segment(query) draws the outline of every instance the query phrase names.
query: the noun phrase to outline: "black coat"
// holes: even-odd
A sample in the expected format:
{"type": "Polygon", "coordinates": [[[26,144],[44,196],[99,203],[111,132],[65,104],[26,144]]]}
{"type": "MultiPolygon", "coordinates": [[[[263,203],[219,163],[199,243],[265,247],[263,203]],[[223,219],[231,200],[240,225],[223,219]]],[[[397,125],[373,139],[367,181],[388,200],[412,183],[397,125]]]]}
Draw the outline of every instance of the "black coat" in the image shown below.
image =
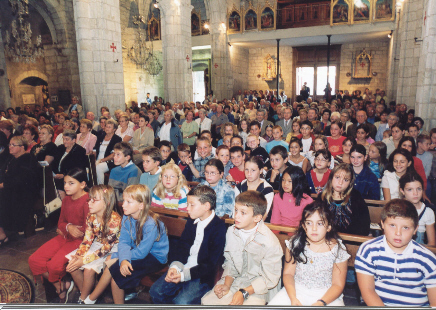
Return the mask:
{"type": "MultiPolygon", "coordinates": [[[[110,155],[113,151],[115,144],[122,142],[122,138],[115,134],[114,134],[109,143],[108,147],[107,147],[103,158],[105,158],[110,155]]],[[[98,136],[97,139],[94,149],[96,152],[96,159],[98,158],[100,150],[101,145],[104,140],[106,134],[105,133],[98,136]]],[[[109,169],[112,169],[115,165],[112,160],[111,162],[107,162],[109,169]]]]}
{"type": "Polygon", "coordinates": [[[76,168],[86,169],[88,166],[88,161],[86,157],[86,151],[81,145],[75,144],[68,154],[64,158],[61,163],[59,168],[59,164],[66,150],[66,148],[63,144],[58,146],[54,160],[52,164],[53,169],[53,173],[66,175],[71,169],[76,168]]]}

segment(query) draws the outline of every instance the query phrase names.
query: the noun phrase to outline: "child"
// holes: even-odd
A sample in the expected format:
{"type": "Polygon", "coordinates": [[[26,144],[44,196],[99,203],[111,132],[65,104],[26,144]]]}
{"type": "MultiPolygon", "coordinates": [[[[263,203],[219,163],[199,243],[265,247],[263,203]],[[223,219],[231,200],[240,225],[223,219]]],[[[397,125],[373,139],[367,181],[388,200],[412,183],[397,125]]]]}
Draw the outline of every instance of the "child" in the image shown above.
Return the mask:
{"type": "Polygon", "coordinates": [[[343,153],[344,154],[335,156],[335,165],[342,163],[346,163],[351,164],[350,155],[350,151],[351,149],[356,143],[354,138],[351,138],[347,137],[342,143],[342,147],[343,153]]]}
{"type": "Polygon", "coordinates": [[[64,178],[64,187],[66,195],[62,202],[61,212],[56,232],[57,236],[44,244],[34,253],[29,258],[29,266],[34,276],[40,275],[45,278],[55,286],[58,295],[61,303],[65,303],[68,299],[68,294],[73,289],[73,284],[62,280],[66,273],[66,267],[69,260],[64,256],[78,248],[83,239],[84,233],[86,226],[86,220],[89,210],[87,201],[89,196],[86,190],[87,174],[83,169],[75,168],[67,173],[64,178]]]}
{"type": "Polygon", "coordinates": [[[263,147],[259,146],[260,141],[258,136],[257,136],[253,134],[249,134],[247,138],[247,143],[248,149],[250,152],[250,157],[255,156],[259,156],[262,160],[265,165],[269,160],[269,156],[267,152],[263,147]]]}
{"type": "Polygon", "coordinates": [[[318,198],[326,203],[333,215],[333,222],[335,227],[338,232],[366,236],[369,234],[370,226],[370,218],[368,208],[359,191],[353,187],[355,179],[353,168],[348,164],[342,163],[335,167],[330,174],[327,184],[321,194],[318,198]]]}
{"type": "Polygon", "coordinates": [[[332,155],[332,156],[337,157],[335,156],[339,155],[343,154],[342,144],[346,137],[342,136],[342,129],[343,125],[342,122],[338,121],[333,121],[331,124],[330,128],[330,132],[331,136],[327,138],[328,143],[329,147],[328,148],[332,155]]]}
{"type": "MultiPolygon", "coordinates": [[[[313,145],[313,150],[310,151],[305,154],[305,156],[309,161],[312,167],[315,167],[314,158],[315,160],[315,152],[322,149],[330,150],[329,147],[328,141],[326,137],[322,135],[317,135],[314,140],[313,145]]],[[[329,168],[333,170],[334,164],[334,158],[332,154],[329,168]]]]}
{"type": "Polygon", "coordinates": [[[222,145],[216,148],[216,155],[219,160],[223,163],[224,169],[224,174],[223,178],[226,179],[229,174],[230,169],[233,167],[232,163],[230,160],[230,153],[229,149],[231,149],[226,145],[222,145]]]}
{"type": "Polygon", "coordinates": [[[198,185],[188,193],[188,205],[187,209],[189,214],[186,224],[180,239],[171,248],[169,255],[169,271],[156,281],[150,289],[150,295],[154,304],[200,304],[202,296],[213,288],[216,271],[222,262],[225,243],[226,225],[215,213],[216,201],[217,196],[214,190],[207,186],[203,185],[198,185]]]}
{"type": "Polygon", "coordinates": [[[229,174],[226,179],[229,183],[230,182],[237,184],[241,183],[245,178],[245,153],[242,147],[237,146],[233,146],[230,150],[231,161],[234,167],[229,170],[229,174]]]}
{"type": "Polygon", "coordinates": [[[274,196],[271,220],[271,224],[281,225],[295,227],[300,223],[302,213],[304,208],[314,200],[310,196],[310,189],[304,172],[298,167],[293,166],[287,168],[283,173],[283,175],[279,192],[274,196]]]}
{"type": "Polygon", "coordinates": [[[124,304],[124,289],[133,288],[139,285],[142,278],[147,275],[158,271],[165,267],[169,248],[169,243],[164,224],[159,220],[158,216],[149,210],[151,202],[150,190],[143,184],[127,186],[123,194],[123,207],[124,215],[122,220],[120,237],[118,247],[118,251],[111,255],[106,262],[107,267],[104,271],[95,289],[84,301],[85,304],[95,304],[96,300],[104,291],[109,284],[111,284],[113,299],[115,304],[124,304]]]}
{"type": "Polygon", "coordinates": [[[418,228],[418,215],[413,204],[407,200],[393,199],[384,206],[381,214],[382,226],[384,230],[384,235],[363,243],[358,250],[355,261],[355,267],[357,274],[357,278],[362,297],[367,306],[419,307],[436,306],[436,280],[435,276],[436,270],[436,258],[432,252],[411,239],[418,228]]]}
{"type": "Polygon", "coordinates": [[[174,152],[172,152],[172,146],[171,142],[167,141],[164,140],[159,143],[159,149],[161,153],[162,159],[162,160],[160,163],[161,166],[165,165],[167,163],[171,162],[175,162],[175,161],[177,158],[174,152]]]}
{"type": "Polygon", "coordinates": [[[433,156],[429,151],[428,153],[431,142],[431,138],[427,135],[419,135],[416,140],[417,144],[416,157],[420,159],[421,160],[424,167],[425,174],[427,178],[430,176],[431,169],[432,167],[433,156]]]}
{"type": "Polygon", "coordinates": [[[178,145],[177,149],[178,157],[177,164],[180,169],[188,182],[191,182],[194,176],[193,175],[192,171],[187,163],[188,160],[191,159],[191,151],[190,146],[185,143],[183,143],[178,145]]]}
{"type": "Polygon", "coordinates": [[[200,137],[196,142],[197,150],[199,157],[193,160],[188,159],[187,162],[194,175],[193,181],[200,182],[205,179],[204,173],[204,169],[207,162],[215,156],[212,153],[212,146],[211,142],[208,138],[204,137],[200,137]]]}
{"type": "Polygon", "coordinates": [[[307,180],[312,193],[317,194],[321,193],[328,181],[331,170],[329,167],[331,163],[331,153],[326,149],[322,149],[315,152],[315,168],[310,171],[306,173],[307,180]]]}
{"type": "Polygon", "coordinates": [[[132,161],[133,153],[133,148],[130,143],[124,142],[118,142],[114,147],[114,163],[117,167],[111,170],[108,185],[112,186],[115,191],[117,201],[120,202],[122,201],[122,195],[123,191],[127,186],[139,183],[142,172],[132,161]]]}
{"type": "Polygon", "coordinates": [[[288,133],[288,134],[285,141],[287,142],[285,143],[289,143],[293,137],[297,138],[297,136],[301,134],[300,131],[301,121],[298,119],[294,119],[292,125],[292,132],[288,133]]]}
{"type": "Polygon", "coordinates": [[[280,289],[280,281],[283,251],[278,239],[264,223],[262,219],[267,210],[267,202],[264,196],[259,192],[249,190],[236,197],[235,214],[235,224],[227,229],[226,244],[224,251],[225,262],[223,266],[224,270],[222,277],[211,291],[202,298],[202,305],[266,305],[280,289]]]}
{"type": "Polygon", "coordinates": [[[333,223],[332,215],[322,202],[316,201],[304,207],[302,218],[297,232],[290,240],[286,241],[285,264],[283,274],[283,280],[284,286],[268,305],[305,306],[344,306],[342,291],[345,287],[347,271],[347,262],[350,257],[345,247],[337,235],[333,223]]]}
{"type": "MultiPolygon", "coordinates": [[[[210,131],[208,130],[204,130],[200,133],[200,137],[198,138],[206,138],[210,143],[212,145],[212,135],[210,131]]],[[[196,150],[194,154],[194,160],[198,159],[200,157],[198,151],[196,150]]],[[[215,147],[212,146],[211,155],[212,154],[215,158],[216,151],[215,147]]]]}
{"type": "Polygon", "coordinates": [[[414,139],[416,143],[417,136],[418,138],[419,132],[420,130],[418,125],[414,123],[413,123],[408,126],[408,135],[414,139]]]}
{"type": "Polygon", "coordinates": [[[245,144],[242,137],[240,136],[233,136],[231,139],[230,143],[230,147],[237,146],[239,146],[243,148],[245,147],[245,144]]]}
{"type": "Polygon", "coordinates": [[[147,186],[151,190],[153,190],[157,183],[159,179],[161,171],[160,164],[162,161],[162,157],[161,153],[157,147],[146,147],[142,152],[142,156],[144,172],[141,176],[139,183],[147,186]]]}
{"type": "Polygon", "coordinates": [[[87,224],[84,238],[78,249],[65,256],[69,259],[69,263],[66,269],[72,276],[81,294],[79,298],[79,304],[83,304],[83,300],[90,294],[94,286],[96,274],[100,274],[103,268],[104,263],[107,257],[114,252],[117,252],[118,242],[121,226],[121,216],[115,211],[116,199],[115,192],[112,187],[104,185],[97,185],[92,187],[89,193],[89,212],[86,223],[87,224]]]}
{"type": "Polygon", "coordinates": [[[399,141],[398,148],[402,148],[408,150],[411,154],[413,157],[413,167],[418,174],[420,175],[423,180],[424,184],[424,189],[428,188],[427,187],[427,179],[426,175],[422,161],[418,158],[416,157],[417,151],[415,140],[411,137],[407,136],[405,136],[399,141]]]}
{"type": "Polygon", "coordinates": [[[301,154],[302,149],[303,145],[300,139],[296,138],[292,138],[289,144],[289,150],[290,150],[288,159],[288,163],[293,166],[297,166],[301,168],[302,168],[303,172],[306,173],[309,167],[309,162],[307,158],[302,155],[301,154]]]}
{"type": "Polygon", "coordinates": [[[390,139],[391,136],[392,138],[392,130],[389,129],[389,130],[384,131],[383,134],[383,140],[386,139],[390,139]]]}
{"type": "Polygon", "coordinates": [[[371,145],[369,149],[370,168],[372,172],[376,175],[377,179],[381,179],[382,176],[387,165],[387,161],[386,157],[387,149],[386,145],[382,142],[381,141],[377,141],[372,144],[371,145]]]}
{"type": "Polygon", "coordinates": [[[375,142],[370,136],[370,130],[367,124],[364,123],[357,126],[356,131],[356,143],[364,146],[368,153],[369,147],[370,145],[375,142]]]}
{"type": "Polygon", "coordinates": [[[156,186],[153,191],[151,207],[155,207],[164,208],[183,211],[186,211],[187,203],[187,194],[189,190],[186,185],[186,180],[183,175],[180,169],[175,163],[169,163],[161,167],[161,172],[156,186]]]}
{"type": "Polygon", "coordinates": [[[435,221],[434,206],[426,201],[423,202],[423,179],[415,172],[411,173],[407,173],[400,178],[399,183],[400,191],[403,197],[414,205],[418,213],[418,221],[419,221],[416,240],[415,241],[421,244],[424,244],[424,236],[427,235],[427,246],[436,246],[435,221]]]}
{"type": "Polygon", "coordinates": [[[400,198],[399,185],[399,180],[404,174],[412,172],[413,168],[413,158],[410,152],[404,149],[399,148],[393,151],[389,158],[389,163],[383,175],[381,185],[384,200],[389,201],[392,199],[400,198]]]}
{"type": "Polygon", "coordinates": [[[277,145],[272,148],[269,154],[270,158],[270,161],[272,169],[268,170],[266,174],[265,179],[273,188],[275,190],[279,190],[281,183],[282,174],[287,167],[291,166],[287,161],[287,149],[280,145],[277,145]]]}
{"type": "Polygon", "coordinates": [[[303,145],[302,151],[304,155],[309,152],[315,139],[315,137],[313,134],[313,123],[308,120],[306,120],[301,122],[301,129],[300,127],[301,134],[296,137],[301,140],[303,145]]]}
{"type": "Polygon", "coordinates": [[[268,142],[265,149],[266,149],[267,153],[270,153],[271,149],[276,146],[279,145],[280,145],[286,148],[287,151],[289,151],[289,147],[287,143],[285,141],[284,142],[282,137],[283,135],[283,130],[281,126],[277,125],[272,128],[272,133],[274,140],[270,142],[268,142]]]}
{"type": "Polygon", "coordinates": [[[380,200],[380,186],[378,182],[378,179],[368,166],[367,163],[367,159],[366,150],[364,146],[360,144],[356,144],[350,151],[351,161],[355,175],[354,188],[358,190],[361,194],[364,200],[365,199],[380,200]]]}
{"type": "Polygon", "coordinates": [[[238,196],[240,193],[248,191],[255,191],[259,192],[263,194],[267,200],[267,213],[265,214],[264,221],[267,217],[270,217],[269,212],[271,208],[274,195],[274,191],[271,185],[263,179],[260,178],[264,166],[262,161],[259,157],[255,156],[249,158],[245,163],[245,174],[246,180],[243,181],[235,186],[234,190],[235,192],[235,196],[238,196]]]}
{"type": "MultiPolygon", "coordinates": [[[[273,126],[274,125],[270,124],[265,127],[265,133],[262,137],[267,141],[267,144],[275,140],[274,136],[273,135],[273,126]]],[[[281,128],[280,125],[279,127],[281,128]]]]}

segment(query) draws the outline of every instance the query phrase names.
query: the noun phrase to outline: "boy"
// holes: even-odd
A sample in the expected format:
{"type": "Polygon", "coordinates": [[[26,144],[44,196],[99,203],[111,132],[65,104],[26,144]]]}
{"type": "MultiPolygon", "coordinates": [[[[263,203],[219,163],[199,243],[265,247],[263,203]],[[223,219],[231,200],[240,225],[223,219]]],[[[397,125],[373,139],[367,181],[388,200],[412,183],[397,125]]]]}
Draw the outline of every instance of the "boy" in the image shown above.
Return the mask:
{"type": "Polygon", "coordinates": [[[174,163],[177,159],[176,154],[170,150],[172,150],[172,143],[169,141],[164,141],[166,140],[159,142],[159,149],[161,153],[162,159],[160,165],[163,166],[168,163],[172,162],[174,163]]]}
{"type": "Polygon", "coordinates": [[[355,264],[358,283],[363,299],[367,306],[393,306],[397,307],[404,306],[411,307],[436,306],[436,258],[432,252],[412,239],[417,230],[419,220],[415,206],[409,201],[401,199],[393,199],[384,206],[381,215],[381,223],[385,235],[368,241],[361,245],[356,255],[355,264]]]}
{"type": "Polygon", "coordinates": [[[313,142],[314,142],[315,138],[313,134],[313,125],[311,121],[307,120],[301,122],[301,126],[300,128],[301,134],[296,137],[301,140],[303,145],[303,153],[302,155],[304,156],[309,152],[313,142]]]}
{"type": "Polygon", "coordinates": [[[188,203],[187,210],[189,215],[183,232],[180,239],[171,245],[168,259],[170,266],[167,274],[164,275],[155,282],[150,289],[150,295],[154,304],[200,304],[201,297],[214,286],[215,273],[222,262],[222,258],[225,244],[226,224],[215,214],[216,200],[216,194],[210,187],[203,185],[198,185],[189,192],[187,198],[188,203]]]}
{"type": "Polygon", "coordinates": [[[161,171],[160,165],[162,161],[162,156],[160,150],[156,147],[149,146],[145,148],[142,152],[142,156],[144,172],[141,176],[139,183],[147,186],[150,190],[152,192],[158,181],[161,171]]]}
{"type": "Polygon", "coordinates": [[[279,190],[281,183],[282,175],[285,169],[291,165],[287,162],[288,154],[286,148],[280,145],[277,145],[272,148],[269,154],[271,166],[273,168],[266,173],[265,180],[272,186],[274,190],[279,190]]]}
{"type": "Polygon", "coordinates": [[[118,142],[114,147],[114,163],[117,167],[111,170],[108,185],[112,186],[114,189],[118,203],[119,202],[123,201],[123,192],[126,187],[130,185],[138,184],[142,173],[140,169],[134,164],[132,160],[133,152],[133,147],[129,143],[125,142],[118,142]]]}
{"type": "Polygon", "coordinates": [[[196,142],[197,150],[199,157],[193,161],[188,158],[187,162],[194,175],[193,182],[200,182],[205,179],[204,173],[204,169],[207,162],[215,156],[212,153],[212,147],[211,142],[207,137],[201,136],[196,142]]]}
{"type": "Polygon", "coordinates": [[[261,129],[261,124],[257,121],[252,121],[250,124],[250,134],[251,134],[257,137],[259,141],[261,147],[264,148],[266,147],[267,142],[264,138],[260,137],[261,129]]]}
{"type": "Polygon", "coordinates": [[[222,145],[216,148],[216,157],[223,163],[224,169],[224,177],[223,177],[225,180],[229,173],[229,171],[233,166],[231,161],[230,160],[230,156],[229,147],[226,145],[222,145]]]}
{"type": "Polygon", "coordinates": [[[215,213],[216,211],[217,216],[222,217],[226,215],[226,214],[231,217],[233,213],[234,206],[235,200],[235,193],[232,187],[226,183],[225,179],[223,179],[224,167],[221,161],[215,158],[213,158],[206,163],[205,170],[205,176],[206,180],[201,183],[209,186],[214,190],[217,195],[216,206],[215,213]]]}
{"type": "Polygon", "coordinates": [[[276,146],[279,145],[284,146],[288,152],[289,150],[289,146],[285,141],[284,142],[282,137],[283,135],[283,128],[278,125],[277,125],[273,127],[273,136],[274,140],[268,143],[267,144],[265,150],[266,148],[267,153],[270,153],[271,149],[276,146]]]}
{"type": "Polygon", "coordinates": [[[240,136],[233,136],[231,139],[230,143],[230,147],[239,146],[243,148],[245,147],[244,145],[243,138],[240,136]]]}
{"type": "Polygon", "coordinates": [[[176,164],[178,165],[182,172],[188,182],[191,182],[193,178],[193,174],[187,162],[190,158],[191,160],[191,150],[189,145],[185,143],[181,143],[183,144],[178,145],[177,150],[178,155],[178,159],[176,164]]]}
{"type": "Polygon", "coordinates": [[[233,182],[236,184],[238,184],[244,180],[245,180],[245,153],[242,147],[238,146],[234,146],[230,148],[230,155],[231,161],[234,167],[229,170],[229,175],[225,178],[229,182],[233,182]]]}
{"type": "MultiPolygon", "coordinates": [[[[212,145],[212,135],[210,131],[208,130],[203,130],[200,134],[200,138],[207,138],[210,142],[212,145]]],[[[199,157],[198,151],[196,149],[194,156],[194,160],[198,159],[199,157]]],[[[216,155],[216,151],[215,147],[212,146],[212,150],[211,152],[214,156],[216,155]]]]}
{"type": "Polygon", "coordinates": [[[265,164],[269,161],[269,157],[267,152],[266,151],[263,147],[259,146],[260,141],[258,136],[255,135],[250,133],[247,138],[247,142],[248,150],[250,150],[250,157],[255,156],[259,156],[265,164]]]}
{"type": "Polygon", "coordinates": [[[235,213],[235,225],[228,228],[226,236],[226,245],[224,251],[225,262],[223,266],[224,270],[222,277],[215,286],[213,290],[207,293],[202,299],[202,305],[265,305],[280,289],[280,284],[283,250],[277,238],[262,220],[267,208],[267,202],[263,194],[255,191],[246,191],[236,196],[235,213]]]}
{"type": "Polygon", "coordinates": [[[417,152],[416,157],[420,159],[422,161],[424,168],[427,179],[430,175],[431,170],[432,166],[433,156],[430,152],[428,152],[431,142],[431,138],[427,135],[424,135],[420,134],[416,139],[417,145],[417,152]]]}
{"type": "Polygon", "coordinates": [[[416,142],[418,134],[419,134],[419,129],[418,125],[417,125],[413,123],[410,126],[409,124],[408,131],[408,135],[412,137],[415,141],[416,142]]]}

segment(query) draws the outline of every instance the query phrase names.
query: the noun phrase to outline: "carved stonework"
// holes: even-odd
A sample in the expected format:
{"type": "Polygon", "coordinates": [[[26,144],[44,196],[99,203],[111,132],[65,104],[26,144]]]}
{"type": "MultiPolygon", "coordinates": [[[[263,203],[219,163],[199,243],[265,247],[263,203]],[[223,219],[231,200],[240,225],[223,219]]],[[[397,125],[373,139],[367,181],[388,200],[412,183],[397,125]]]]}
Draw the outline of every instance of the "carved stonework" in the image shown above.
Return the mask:
{"type": "Polygon", "coordinates": [[[369,53],[367,53],[364,48],[361,53],[356,56],[355,61],[355,65],[353,73],[353,78],[371,78],[371,64],[373,56],[369,53]]]}

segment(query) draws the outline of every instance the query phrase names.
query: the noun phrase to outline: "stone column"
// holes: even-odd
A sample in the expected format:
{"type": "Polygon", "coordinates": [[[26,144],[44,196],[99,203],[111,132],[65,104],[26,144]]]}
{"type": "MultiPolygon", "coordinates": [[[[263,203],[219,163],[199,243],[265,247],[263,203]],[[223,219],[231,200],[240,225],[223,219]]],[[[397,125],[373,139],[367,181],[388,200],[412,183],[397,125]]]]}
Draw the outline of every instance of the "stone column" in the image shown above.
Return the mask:
{"type": "Polygon", "coordinates": [[[230,75],[231,73],[231,64],[229,52],[230,45],[228,45],[226,29],[227,25],[226,20],[227,16],[226,9],[226,0],[205,0],[209,2],[210,34],[211,34],[211,53],[212,57],[211,80],[211,89],[214,93],[215,98],[219,100],[226,98],[231,99],[233,91],[233,82],[230,75]]]}
{"type": "Polygon", "coordinates": [[[0,109],[4,110],[11,106],[8,78],[6,65],[6,61],[4,49],[4,44],[2,39],[1,28],[0,29],[0,70],[3,70],[3,74],[0,78],[0,109]]]}
{"type": "Polygon", "coordinates": [[[428,130],[436,126],[436,2],[433,0],[427,0],[424,9],[425,15],[423,21],[421,49],[420,59],[418,68],[416,100],[416,115],[422,117],[425,122],[425,126],[428,130]]]}
{"type": "Polygon", "coordinates": [[[123,111],[125,106],[123,66],[121,36],[120,13],[119,0],[73,0],[78,59],[81,90],[81,99],[84,109],[99,114],[101,105],[109,107],[112,113],[115,109],[121,108],[123,111]]]}
{"type": "Polygon", "coordinates": [[[193,8],[190,0],[158,0],[159,7],[161,11],[161,30],[163,57],[163,68],[165,101],[173,103],[182,101],[193,101],[192,64],[191,22],[191,12],[193,8]]]}

